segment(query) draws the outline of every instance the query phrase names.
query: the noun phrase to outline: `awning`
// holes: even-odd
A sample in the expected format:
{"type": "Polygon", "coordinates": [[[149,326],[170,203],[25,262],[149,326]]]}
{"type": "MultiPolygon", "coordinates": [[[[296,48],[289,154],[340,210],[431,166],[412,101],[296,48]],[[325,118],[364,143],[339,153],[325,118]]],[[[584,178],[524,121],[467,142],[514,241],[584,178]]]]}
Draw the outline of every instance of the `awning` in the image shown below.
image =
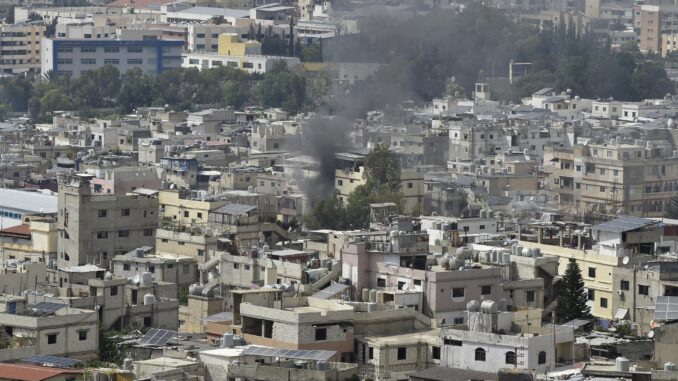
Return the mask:
{"type": "Polygon", "coordinates": [[[618,308],[616,313],[614,317],[614,319],[619,320],[624,320],[628,318],[628,309],[626,308],[618,308]]]}

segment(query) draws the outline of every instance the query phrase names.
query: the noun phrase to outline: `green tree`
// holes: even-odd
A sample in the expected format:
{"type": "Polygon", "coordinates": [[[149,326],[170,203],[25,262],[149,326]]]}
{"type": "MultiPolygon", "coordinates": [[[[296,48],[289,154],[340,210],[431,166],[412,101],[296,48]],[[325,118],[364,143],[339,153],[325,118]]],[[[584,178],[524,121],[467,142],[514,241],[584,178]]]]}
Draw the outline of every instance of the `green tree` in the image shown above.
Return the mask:
{"type": "Polygon", "coordinates": [[[113,337],[118,334],[114,331],[110,331],[101,329],[99,332],[99,360],[106,363],[113,363],[119,365],[121,365],[123,361],[123,355],[117,347],[117,340],[113,337]]]}
{"type": "Polygon", "coordinates": [[[389,191],[398,191],[400,186],[400,165],[396,156],[389,149],[387,145],[377,144],[370,152],[367,156],[365,162],[365,168],[368,181],[373,183],[373,186],[378,193],[384,185],[389,191]]]}
{"type": "Polygon", "coordinates": [[[672,195],[665,210],[665,217],[673,219],[678,219],[678,192],[672,195]]]}
{"type": "Polygon", "coordinates": [[[635,94],[637,99],[663,98],[665,95],[674,93],[674,87],[670,79],[667,76],[663,64],[656,62],[644,62],[637,66],[631,77],[631,86],[635,94]]]}
{"type": "Polygon", "coordinates": [[[1,103],[3,104],[0,104],[0,121],[5,121],[9,116],[10,111],[11,109],[9,105],[5,103],[1,103]]]}
{"type": "Polygon", "coordinates": [[[323,228],[340,230],[346,228],[346,211],[343,204],[335,193],[327,199],[316,202],[311,213],[304,218],[304,224],[311,229],[318,229],[323,228]]]}
{"type": "Polygon", "coordinates": [[[249,98],[249,92],[246,84],[236,81],[232,80],[226,82],[223,87],[223,99],[226,105],[232,106],[237,109],[247,102],[249,98]]]}
{"type": "Polygon", "coordinates": [[[451,77],[446,80],[445,85],[445,95],[453,97],[457,96],[462,98],[465,94],[465,89],[457,82],[455,77],[451,77]]]}
{"type": "Polygon", "coordinates": [[[587,304],[588,299],[580,269],[575,259],[570,259],[563,278],[560,283],[560,287],[558,293],[556,312],[556,317],[558,322],[567,322],[574,319],[586,319],[591,317],[590,308],[587,304]]]}

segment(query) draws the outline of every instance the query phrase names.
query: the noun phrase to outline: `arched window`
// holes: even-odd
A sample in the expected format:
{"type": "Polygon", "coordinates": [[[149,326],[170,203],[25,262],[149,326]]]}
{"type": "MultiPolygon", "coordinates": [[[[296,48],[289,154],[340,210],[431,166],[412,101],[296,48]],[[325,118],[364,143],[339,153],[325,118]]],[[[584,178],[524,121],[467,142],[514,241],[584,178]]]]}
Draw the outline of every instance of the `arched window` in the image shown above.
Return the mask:
{"type": "Polygon", "coordinates": [[[510,352],[506,352],[505,357],[505,363],[507,364],[511,364],[515,365],[516,363],[516,353],[512,351],[508,351],[510,352]]]}
{"type": "Polygon", "coordinates": [[[475,360],[478,361],[486,361],[486,351],[482,348],[476,348],[475,351],[475,360]]]}
{"type": "Polygon", "coordinates": [[[538,355],[538,364],[541,365],[546,363],[546,352],[544,351],[540,351],[538,355]]]}

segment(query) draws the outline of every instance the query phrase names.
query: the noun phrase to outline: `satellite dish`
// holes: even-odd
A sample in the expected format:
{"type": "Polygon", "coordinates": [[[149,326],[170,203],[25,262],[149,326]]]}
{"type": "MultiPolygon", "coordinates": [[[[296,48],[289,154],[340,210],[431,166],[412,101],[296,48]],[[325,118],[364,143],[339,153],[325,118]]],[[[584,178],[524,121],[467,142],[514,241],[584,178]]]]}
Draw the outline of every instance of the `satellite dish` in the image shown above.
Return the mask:
{"type": "Polygon", "coordinates": [[[626,256],[622,259],[622,263],[625,265],[627,265],[629,263],[630,259],[628,256],[626,256]]]}
{"type": "Polygon", "coordinates": [[[648,338],[652,339],[654,337],[655,333],[655,332],[651,330],[652,331],[647,332],[649,333],[647,334],[648,338]]]}

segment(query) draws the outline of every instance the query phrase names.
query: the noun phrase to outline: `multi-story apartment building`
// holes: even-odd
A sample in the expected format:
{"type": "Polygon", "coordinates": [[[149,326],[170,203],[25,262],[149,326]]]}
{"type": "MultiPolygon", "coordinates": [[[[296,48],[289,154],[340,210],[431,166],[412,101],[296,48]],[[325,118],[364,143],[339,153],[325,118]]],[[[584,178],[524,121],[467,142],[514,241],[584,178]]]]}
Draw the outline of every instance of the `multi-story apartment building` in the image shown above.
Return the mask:
{"type": "Polygon", "coordinates": [[[637,144],[599,144],[577,145],[570,149],[547,147],[544,156],[544,169],[548,176],[547,187],[556,193],[561,206],[580,212],[592,210],[612,212],[616,213],[622,207],[625,214],[644,217],[659,217],[663,216],[665,206],[678,185],[678,157],[666,154],[649,142],[644,145],[637,144]]]}
{"type": "Polygon", "coordinates": [[[660,5],[642,5],[640,8],[640,44],[639,46],[641,51],[658,53],[662,51],[663,39],[666,39],[665,35],[673,35],[678,34],[678,6],[671,4],[662,4],[660,5]]]}
{"type": "Polygon", "coordinates": [[[156,74],[169,69],[181,67],[181,54],[184,42],[180,40],[139,39],[101,39],[43,39],[41,43],[42,73],[52,72],[66,74],[76,77],[89,70],[97,69],[105,65],[113,65],[121,72],[136,68],[147,74],[156,74]]]}
{"type": "Polygon", "coordinates": [[[91,183],[91,175],[65,175],[60,179],[59,190],[59,220],[58,257],[59,268],[93,263],[105,266],[114,255],[124,254],[142,246],[153,246],[155,242],[155,229],[158,224],[158,203],[157,192],[150,192],[125,195],[100,195],[92,194],[91,183]]]}
{"type": "Polygon", "coordinates": [[[14,74],[28,72],[38,72],[40,69],[40,44],[45,32],[45,25],[40,22],[24,22],[16,24],[4,24],[0,25],[0,44],[2,48],[0,50],[0,72],[14,74]]]}

